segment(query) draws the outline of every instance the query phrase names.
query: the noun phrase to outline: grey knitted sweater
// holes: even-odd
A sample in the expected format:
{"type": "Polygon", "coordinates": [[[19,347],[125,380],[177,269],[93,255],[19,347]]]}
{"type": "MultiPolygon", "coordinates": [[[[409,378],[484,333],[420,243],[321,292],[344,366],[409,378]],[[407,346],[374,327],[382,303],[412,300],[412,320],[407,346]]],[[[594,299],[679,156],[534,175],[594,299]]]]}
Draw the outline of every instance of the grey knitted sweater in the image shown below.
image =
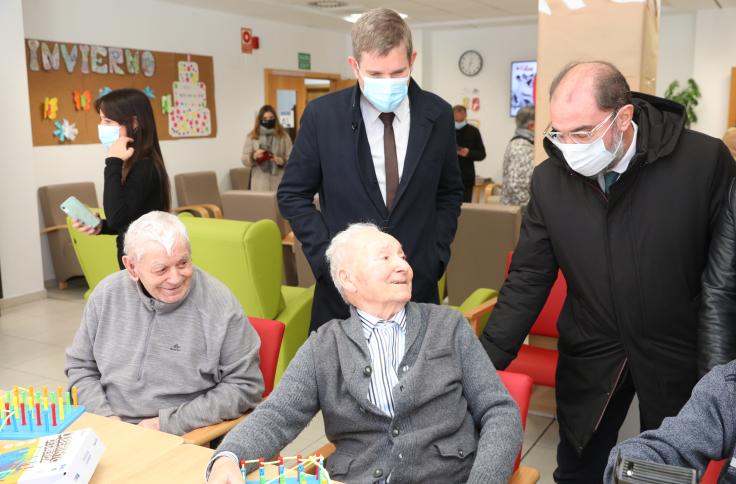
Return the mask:
{"type": "Polygon", "coordinates": [[[619,451],[625,456],[656,462],[692,468],[703,472],[711,460],[728,459],[719,480],[719,484],[736,484],[736,460],[734,455],[736,447],[736,359],[725,365],[717,366],[702,378],[694,388],[691,397],[681,410],[677,416],[665,418],[659,429],[644,432],[639,436],[622,442],[611,451],[604,479],[604,483],[613,483],[616,457],[619,451]]]}
{"type": "Polygon", "coordinates": [[[294,438],[321,408],[324,417],[326,436],[337,447],[326,465],[333,478],[352,484],[370,483],[390,477],[390,483],[506,483],[511,475],[515,459],[521,445],[521,426],[518,408],[504,387],[486,353],[461,314],[447,307],[425,304],[408,303],[405,354],[399,369],[399,382],[394,388],[395,416],[392,420],[371,403],[368,397],[371,360],[359,318],[353,308],[351,318],[343,321],[333,320],[311,335],[292,361],[274,392],[247,418],[226,436],[217,451],[230,451],[242,459],[274,456],[294,438]]]}
{"type": "Polygon", "coordinates": [[[259,365],[260,338],[247,320],[237,299],[222,283],[195,267],[189,292],[179,303],[168,304],[149,298],[124,270],[110,275],[95,288],[85,307],[81,325],[66,353],[65,370],[70,384],[78,387],[80,401],[90,412],[105,416],[116,415],[129,422],[135,423],[145,418],[159,417],[161,430],[180,435],[193,429],[235,417],[259,403],[264,387],[259,365]]]}

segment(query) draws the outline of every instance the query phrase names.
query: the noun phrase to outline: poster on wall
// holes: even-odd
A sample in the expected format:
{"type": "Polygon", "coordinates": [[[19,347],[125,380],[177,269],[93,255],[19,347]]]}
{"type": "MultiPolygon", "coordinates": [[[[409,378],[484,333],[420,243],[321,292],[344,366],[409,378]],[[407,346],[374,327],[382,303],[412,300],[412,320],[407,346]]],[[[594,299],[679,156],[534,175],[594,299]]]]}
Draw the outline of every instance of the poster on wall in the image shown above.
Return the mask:
{"type": "Polygon", "coordinates": [[[26,39],[25,43],[33,146],[99,143],[97,131],[100,116],[93,107],[95,100],[114,89],[135,88],[144,92],[151,101],[159,139],[168,140],[196,137],[216,137],[216,120],[214,100],[214,74],[212,57],[187,54],[32,39],[26,39]]]}
{"type": "Polygon", "coordinates": [[[516,116],[519,109],[525,106],[535,104],[535,94],[537,67],[537,61],[517,61],[511,63],[511,79],[510,102],[510,116],[516,116]]]}

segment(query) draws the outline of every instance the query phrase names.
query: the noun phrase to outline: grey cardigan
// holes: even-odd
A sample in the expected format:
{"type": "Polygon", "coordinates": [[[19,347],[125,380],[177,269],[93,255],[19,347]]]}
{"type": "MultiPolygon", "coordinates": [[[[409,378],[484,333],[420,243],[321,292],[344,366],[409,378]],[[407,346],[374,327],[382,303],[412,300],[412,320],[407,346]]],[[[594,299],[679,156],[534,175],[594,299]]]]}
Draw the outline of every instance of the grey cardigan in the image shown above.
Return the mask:
{"type": "Polygon", "coordinates": [[[217,450],[231,452],[243,459],[273,456],[294,439],[321,408],[327,437],[337,448],[328,459],[327,468],[333,478],[350,484],[370,483],[390,477],[391,484],[412,482],[425,484],[467,482],[482,484],[507,482],[513,471],[514,462],[521,445],[521,426],[518,408],[504,387],[485,351],[461,314],[448,307],[426,304],[408,303],[406,349],[399,371],[399,384],[394,388],[395,414],[393,420],[370,403],[368,396],[371,368],[370,357],[361,324],[353,308],[351,318],[343,321],[333,320],[311,335],[292,361],[274,392],[243,422],[228,434],[217,450]]]}
{"type": "Polygon", "coordinates": [[[639,436],[625,441],[613,448],[610,454],[604,478],[604,483],[613,483],[616,458],[619,452],[624,456],[642,459],[649,461],[692,468],[703,472],[711,460],[729,459],[724,468],[719,479],[719,484],[736,484],[736,359],[725,365],[717,366],[702,378],[694,388],[691,396],[677,416],[665,418],[659,429],[644,432],[639,436]]]}
{"type": "Polygon", "coordinates": [[[127,422],[136,423],[144,418],[159,417],[161,430],[180,435],[193,429],[236,417],[260,402],[264,387],[259,365],[260,338],[245,317],[241,306],[233,294],[219,281],[195,267],[189,292],[180,302],[169,304],[155,300],[143,293],[139,284],[131,280],[126,271],[120,271],[105,278],[94,290],[85,307],[81,325],[71,345],[66,352],[65,370],[70,384],[78,387],[80,401],[90,412],[104,416],[117,415],[127,422]]]}

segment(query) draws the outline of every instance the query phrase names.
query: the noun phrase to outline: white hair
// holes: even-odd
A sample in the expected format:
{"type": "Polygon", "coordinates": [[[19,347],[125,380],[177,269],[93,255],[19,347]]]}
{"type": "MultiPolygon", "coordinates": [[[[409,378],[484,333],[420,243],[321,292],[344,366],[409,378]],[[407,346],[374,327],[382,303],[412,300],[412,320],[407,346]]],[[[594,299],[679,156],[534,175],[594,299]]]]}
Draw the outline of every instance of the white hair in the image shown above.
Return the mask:
{"type": "Polygon", "coordinates": [[[124,253],[139,262],[143,257],[146,242],[155,242],[161,245],[168,255],[172,255],[175,244],[179,241],[185,241],[188,250],[191,254],[191,247],[186,228],[178,217],[169,213],[160,211],[152,211],[142,216],[130,224],[127,230],[124,241],[124,253]]]}
{"type": "Polygon", "coordinates": [[[330,274],[334,284],[341,296],[345,299],[343,292],[343,288],[338,277],[338,271],[344,264],[350,255],[354,239],[360,234],[368,232],[382,232],[375,224],[369,223],[355,223],[350,225],[344,230],[338,233],[332,240],[325,253],[325,256],[330,267],[330,274]]]}

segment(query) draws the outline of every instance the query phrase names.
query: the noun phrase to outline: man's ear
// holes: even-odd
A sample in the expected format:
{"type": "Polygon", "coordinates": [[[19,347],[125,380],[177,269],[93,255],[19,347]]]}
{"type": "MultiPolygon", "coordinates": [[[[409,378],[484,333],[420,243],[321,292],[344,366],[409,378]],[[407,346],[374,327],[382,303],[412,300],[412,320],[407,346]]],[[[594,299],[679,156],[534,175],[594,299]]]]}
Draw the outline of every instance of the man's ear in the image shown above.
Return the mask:
{"type": "Polygon", "coordinates": [[[133,281],[137,282],[139,279],[137,272],[137,268],[138,264],[133,257],[127,255],[123,255],[122,260],[124,266],[129,276],[133,281]]]}
{"type": "Polygon", "coordinates": [[[353,293],[357,291],[357,289],[354,283],[350,272],[343,268],[340,268],[337,273],[337,278],[339,282],[342,287],[344,292],[349,293],[353,293]]]}
{"type": "Polygon", "coordinates": [[[630,127],[633,119],[634,112],[634,108],[633,104],[629,104],[623,107],[622,106],[617,122],[621,131],[624,131],[630,127]]]}

